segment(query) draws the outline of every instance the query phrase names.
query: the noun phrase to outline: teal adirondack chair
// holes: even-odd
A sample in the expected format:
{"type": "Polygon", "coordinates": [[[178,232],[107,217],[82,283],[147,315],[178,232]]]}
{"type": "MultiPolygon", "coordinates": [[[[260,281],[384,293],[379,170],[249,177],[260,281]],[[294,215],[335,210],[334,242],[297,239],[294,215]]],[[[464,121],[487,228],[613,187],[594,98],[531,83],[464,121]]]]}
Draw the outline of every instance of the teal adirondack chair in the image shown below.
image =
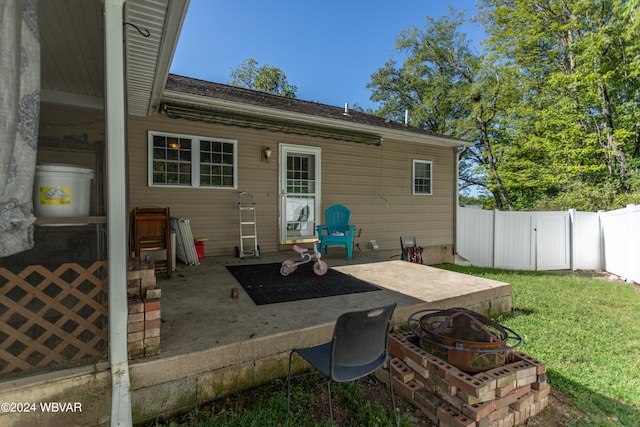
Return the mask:
{"type": "Polygon", "coordinates": [[[349,209],[342,205],[337,204],[328,208],[325,212],[325,224],[316,226],[319,242],[318,249],[321,253],[323,246],[326,254],[328,246],[345,246],[347,254],[347,259],[351,261],[353,249],[353,239],[356,227],[350,224],[351,213],[349,209]]]}

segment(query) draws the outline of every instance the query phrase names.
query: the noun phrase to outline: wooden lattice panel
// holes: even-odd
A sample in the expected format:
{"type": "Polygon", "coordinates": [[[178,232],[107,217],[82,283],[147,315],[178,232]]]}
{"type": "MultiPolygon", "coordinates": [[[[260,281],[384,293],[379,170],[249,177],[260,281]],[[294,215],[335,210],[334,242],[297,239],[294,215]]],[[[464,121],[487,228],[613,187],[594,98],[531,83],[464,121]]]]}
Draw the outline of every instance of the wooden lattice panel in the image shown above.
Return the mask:
{"type": "Polygon", "coordinates": [[[0,268],[0,376],[15,372],[73,361],[106,357],[108,337],[106,261],[99,261],[86,268],[74,263],[66,263],[51,271],[40,265],[30,265],[17,275],[4,268],[0,268]]]}

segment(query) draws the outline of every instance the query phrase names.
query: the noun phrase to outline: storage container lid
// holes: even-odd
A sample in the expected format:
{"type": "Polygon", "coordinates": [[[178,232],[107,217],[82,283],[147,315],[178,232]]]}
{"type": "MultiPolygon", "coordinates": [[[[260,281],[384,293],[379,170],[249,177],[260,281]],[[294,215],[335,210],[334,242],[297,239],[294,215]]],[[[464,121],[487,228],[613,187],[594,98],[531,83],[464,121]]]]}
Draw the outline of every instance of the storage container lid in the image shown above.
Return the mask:
{"type": "Polygon", "coordinates": [[[36,165],[36,172],[49,172],[66,173],[89,174],[93,179],[93,170],[85,167],[75,165],[63,164],[52,163],[48,164],[44,164],[36,165]]]}

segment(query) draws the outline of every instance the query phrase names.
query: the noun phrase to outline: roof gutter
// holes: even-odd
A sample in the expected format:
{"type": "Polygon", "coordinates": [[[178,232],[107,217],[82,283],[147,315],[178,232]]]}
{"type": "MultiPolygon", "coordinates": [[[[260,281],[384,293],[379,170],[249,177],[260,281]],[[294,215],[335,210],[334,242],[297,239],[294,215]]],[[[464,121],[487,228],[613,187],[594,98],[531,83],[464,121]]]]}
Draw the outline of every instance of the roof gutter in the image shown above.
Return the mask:
{"type": "Polygon", "coordinates": [[[172,103],[189,104],[194,109],[199,106],[219,112],[245,117],[249,116],[258,119],[298,124],[307,126],[322,127],[347,132],[358,132],[364,134],[375,135],[382,139],[393,139],[448,147],[471,146],[472,143],[452,138],[421,134],[412,132],[364,124],[307,114],[238,102],[191,94],[170,90],[165,90],[162,97],[164,102],[172,103]]]}
{"type": "Polygon", "coordinates": [[[150,96],[150,101],[147,116],[158,110],[163,88],[165,87],[173,57],[189,4],[190,0],[171,0],[167,7],[165,24],[163,30],[161,43],[159,48],[158,59],[156,63],[156,69],[150,96]]]}

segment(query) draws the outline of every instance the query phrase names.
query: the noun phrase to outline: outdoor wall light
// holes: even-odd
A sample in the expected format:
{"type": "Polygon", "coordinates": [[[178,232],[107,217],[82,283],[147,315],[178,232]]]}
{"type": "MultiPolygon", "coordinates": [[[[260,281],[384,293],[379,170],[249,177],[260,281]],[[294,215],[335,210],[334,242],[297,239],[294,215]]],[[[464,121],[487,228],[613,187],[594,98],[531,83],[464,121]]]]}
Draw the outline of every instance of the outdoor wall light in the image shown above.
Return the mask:
{"type": "Polygon", "coordinates": [[[262,153],[263,159],[264,160],[268,163],[271,156],[273,152],[272,151],[270,148],[271,147],[266,147],[263,151],[262,153]]]}

